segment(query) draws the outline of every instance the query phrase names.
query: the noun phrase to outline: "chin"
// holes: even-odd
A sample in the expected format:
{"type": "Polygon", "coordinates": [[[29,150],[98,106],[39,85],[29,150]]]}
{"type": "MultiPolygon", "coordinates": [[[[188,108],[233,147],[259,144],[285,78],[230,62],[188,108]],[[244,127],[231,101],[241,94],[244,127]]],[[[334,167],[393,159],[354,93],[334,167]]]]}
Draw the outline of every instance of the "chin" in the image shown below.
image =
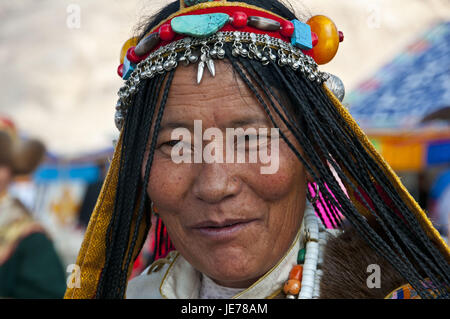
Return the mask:
{"type": "MultiPolygon", "coordinates": [[[[238,285],[241,283],[248,282],[255,278],[261,276],[258,265],[258,261],[249,257],[250,254],[243,249],[230,248],[232,249],[220,249],[203,256],[203,273],[214,280],[219,284],[226,286],[238,285]]],[[[249,283],[237,288],[246,288],[252,283],[249,283]]]]}

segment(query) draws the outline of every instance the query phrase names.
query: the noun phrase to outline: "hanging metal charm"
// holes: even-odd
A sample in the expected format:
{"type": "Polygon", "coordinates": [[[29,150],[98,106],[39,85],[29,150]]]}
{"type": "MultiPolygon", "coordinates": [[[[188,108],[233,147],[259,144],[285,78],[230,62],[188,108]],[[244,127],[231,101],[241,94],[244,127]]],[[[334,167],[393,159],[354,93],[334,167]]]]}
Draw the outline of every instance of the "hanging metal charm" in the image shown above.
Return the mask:
{"type": "Polygon", "coordinates": [[[205,66],[205,64],[212,76],[215,77],[215,66],[213,60],[210,55],[210,50],[206,42],[204,42],[201,48],[201,54],[197,75],[197,84],[200,84],[201,81],[203,76],[205,66]]]}

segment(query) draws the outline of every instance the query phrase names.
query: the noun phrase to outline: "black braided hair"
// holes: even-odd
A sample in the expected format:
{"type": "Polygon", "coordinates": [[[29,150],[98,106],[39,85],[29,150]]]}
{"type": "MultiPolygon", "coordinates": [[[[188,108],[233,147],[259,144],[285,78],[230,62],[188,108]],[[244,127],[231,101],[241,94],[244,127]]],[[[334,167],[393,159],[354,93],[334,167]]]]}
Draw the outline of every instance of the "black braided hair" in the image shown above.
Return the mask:
{"type": "MultiPolygon", "coordinates": [[[[450,268],[446,259],[427,235],[410,208],[401,198],[387,176],[361,143],[352,129],[334,106],[321,86],[308,80],[305,76],[286,67],[281,67],[272,62],[267,66],[262,66],[259,62],[231,55],[231,44],[225,44],[226,58],[233,67],[233,72],[237,73],[255,95],[275,127],[281,126],[274,118],[279,118],[292,133],[301,148],[302,152],[295,147],[280,130],[281,136],[321,189],[320,204],[325,207],[325,214],[334,226],[342,226],[340,212],[375,252],[386,259],[423,298],[449,298],[450,268]],[[371,213],[372,217],[367,218],[362,215],[342,189],[335,174],[356,194],[365,208],[371,213]],[[433,294],[422,285],[425,279],[431,280],[433,294]]],[[[123,298],[126,288],[127,275],[138,236],[139,225],[144,217],[149,228],[150,200],[146,192],[156,141],[168,94],[175,70],[142,82],[129,110],[124,125],[122,149],[116,199],[106,238],[106,257],[95,298],[123,298]],[[148,154],[144,179],[140,175],[146,150],[148,154]],[[136,219],[130,241],[132,218],[136,219]],[[158,106],[158,97],[162,95],[161,101],[158,106]]],[[[239,0],[269,10],[290,20],[296,16],[286,6],[275,0],[239,0]]],[[[160,22],[179,9],[179,2],[175,1],[162,9],[142,29],[140,39],[160,22]]]]}

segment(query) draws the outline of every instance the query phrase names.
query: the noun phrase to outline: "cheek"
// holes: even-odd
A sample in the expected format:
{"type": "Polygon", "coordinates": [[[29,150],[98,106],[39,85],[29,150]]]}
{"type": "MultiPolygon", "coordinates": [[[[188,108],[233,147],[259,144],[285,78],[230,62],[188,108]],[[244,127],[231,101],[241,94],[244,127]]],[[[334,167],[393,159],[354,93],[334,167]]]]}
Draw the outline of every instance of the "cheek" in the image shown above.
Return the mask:
{"type": "Polygon", "coordinates": [[[260,174],[259,167],[255,172],[253,180],[251,183],[252,187],[259,196],[269,201],[276,201],[281,199],[290,194],[297,193],[298,195],[300,191],[305,188],[306,183],[304,170],[303,166],[295,155],[285,143],[280,143],[279,150],[279,166],[277,171],[273,174],[260,174]]]}
{"type": "Polygon", "coordinates": [[[164,206],[169,210],[176,210],[177,204],[179,205],[181,199],[185,196],[189,189],[191,184],[191,176],[195,175],[191,164],[176,164],[169,158],[168,160],[156,152],[151,170],[147,190],[149,197],[157,203],[164,206]]]}

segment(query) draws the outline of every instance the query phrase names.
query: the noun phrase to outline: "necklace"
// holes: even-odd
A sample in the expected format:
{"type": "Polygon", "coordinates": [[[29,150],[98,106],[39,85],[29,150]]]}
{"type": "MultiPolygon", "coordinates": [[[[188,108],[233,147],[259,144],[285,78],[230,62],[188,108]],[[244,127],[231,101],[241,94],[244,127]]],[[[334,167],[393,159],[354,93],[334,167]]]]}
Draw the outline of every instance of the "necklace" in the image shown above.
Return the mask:
{"type": "Polygon", "coordinates": [[[320,295],[320,282],[322,274],[321,266],[323,257],[323,248],[327,240],[327,232],[321,221],[316,217],[314,209],[311,204],[307,201],[307,207],[304,218],[305,228],[305,247],[299,250],[297,258],[297,263],[290,272],[289,277],[284,286],[283,289],[287,299],[305,299],[318,298],[320,295]]]}

